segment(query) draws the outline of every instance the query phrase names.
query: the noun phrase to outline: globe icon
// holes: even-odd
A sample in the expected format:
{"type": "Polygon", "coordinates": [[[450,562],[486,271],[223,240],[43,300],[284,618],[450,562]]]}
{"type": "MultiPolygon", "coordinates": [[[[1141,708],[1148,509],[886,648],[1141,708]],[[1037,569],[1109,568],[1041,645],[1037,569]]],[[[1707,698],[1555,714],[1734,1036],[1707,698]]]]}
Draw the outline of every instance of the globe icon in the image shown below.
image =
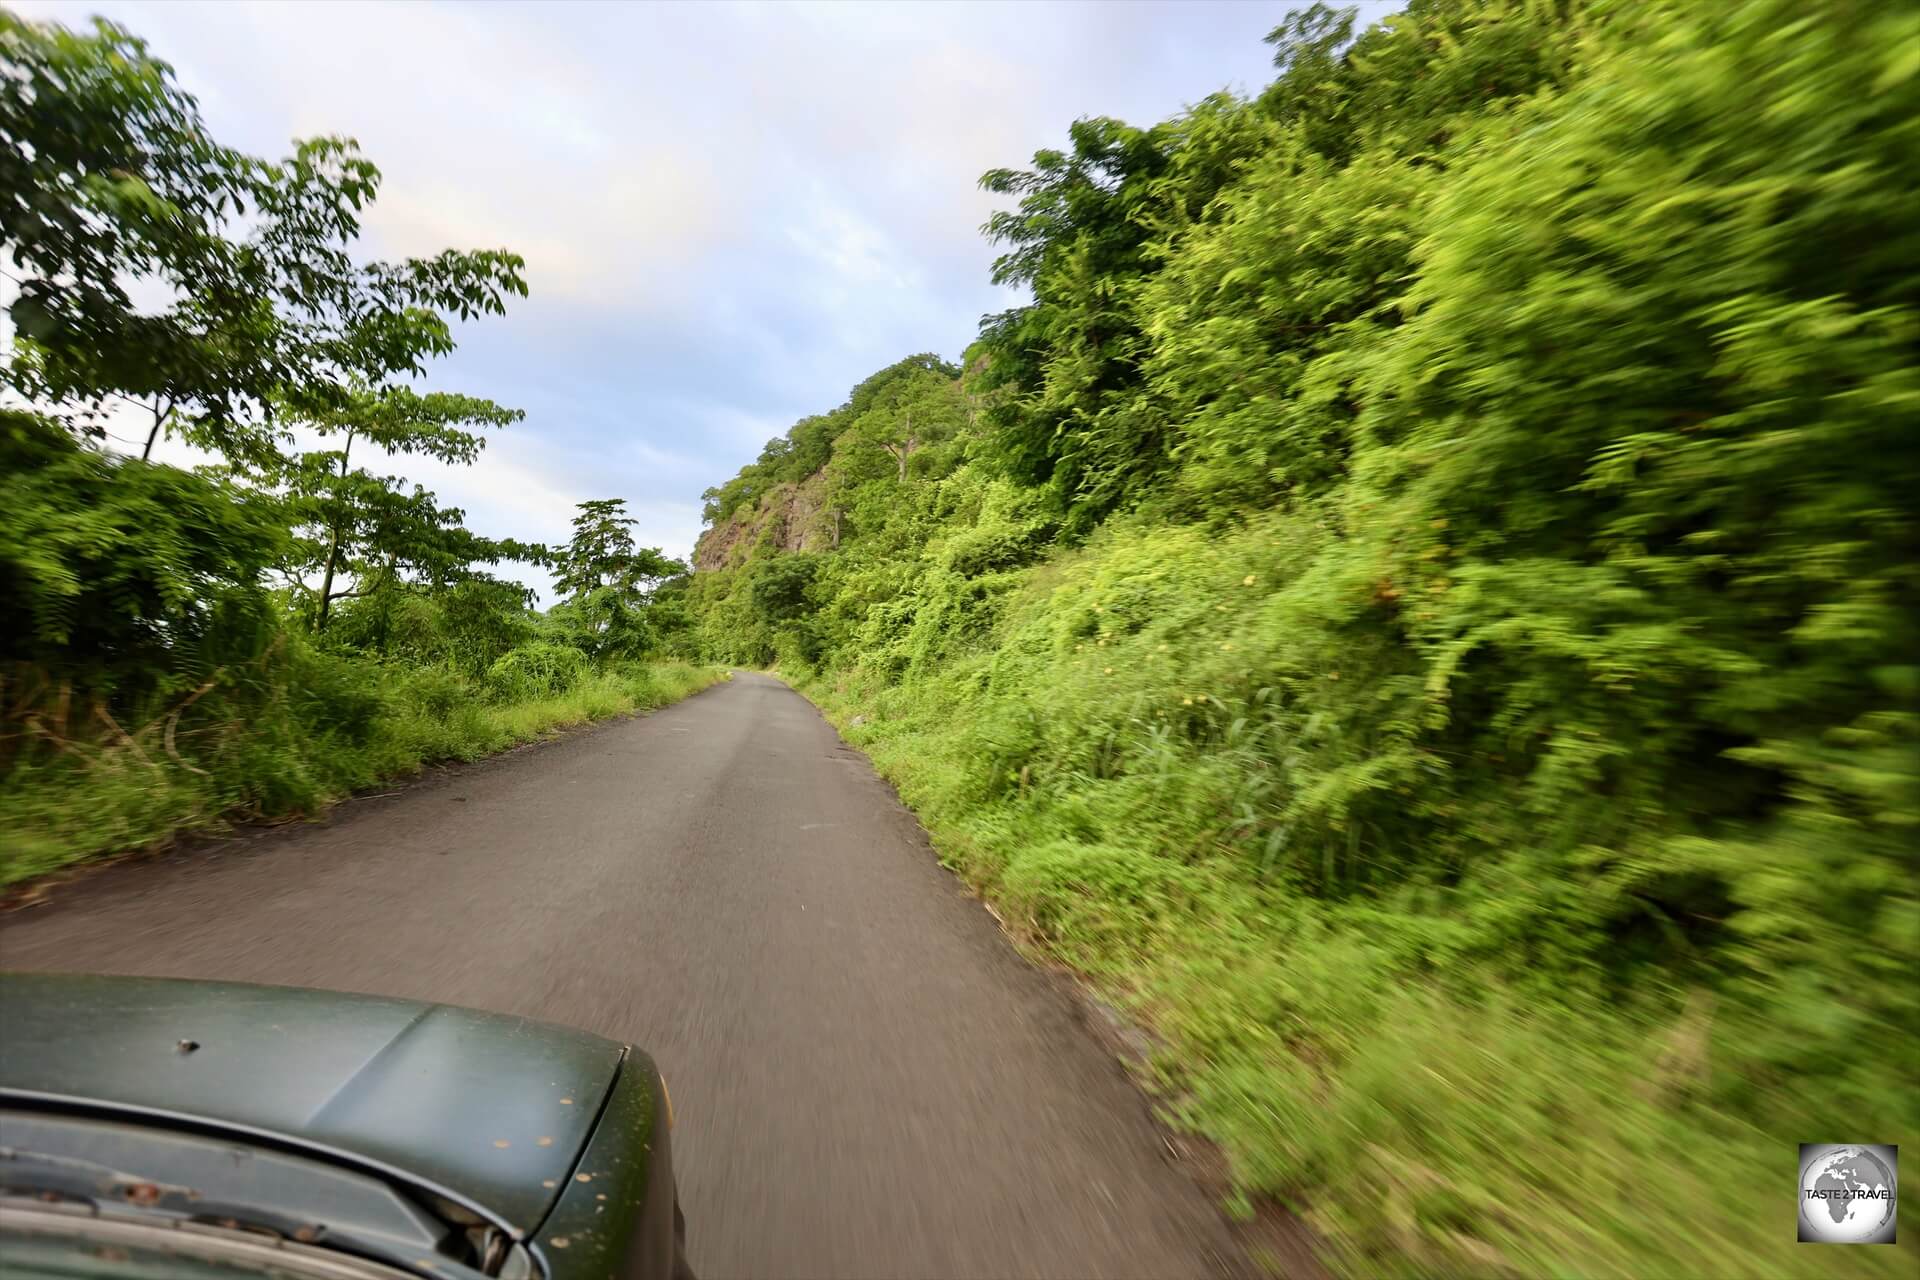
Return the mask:
{"type": "Polygon", "coordinates": [[[1800,1182],[1800,1212],[1804,1238],[1835,1243],[1858,1243],[1873,1239],[1891,1224],[1895,1209],[1896,1178],[1888,1163],[1872,1149],[1860,1146],[1840,1146],[1822,1151],[1804,1167],[1800,1182]]]}

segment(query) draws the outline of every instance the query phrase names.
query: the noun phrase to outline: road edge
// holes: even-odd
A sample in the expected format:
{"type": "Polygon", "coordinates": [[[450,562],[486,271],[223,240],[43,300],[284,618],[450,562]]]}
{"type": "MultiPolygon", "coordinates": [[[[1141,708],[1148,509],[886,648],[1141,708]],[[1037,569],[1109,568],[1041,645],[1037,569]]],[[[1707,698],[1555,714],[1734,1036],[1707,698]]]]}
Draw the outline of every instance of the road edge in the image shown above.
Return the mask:
{"type": "Polygon", "coordinates": [[[800,683],[774,668],[756,669],[806,700],[839,737],[844,748],[859,755],[921,828],[923,847],[963,891],[983,906],[1014,954],[1048,980],[1069,1002],[1083,1031],[1117,1061],[1163,1144],[1168,1162],[1188,1176],[1209,1198],[1240,1256],[1216,1261],[1225,1277],[1286,1277],[1290,1280],[1331,1280],[1334,1274],[1322,1259],[1325,1243],[1299,1212],[1267,1197],[1240,1197],[1233,1183],[1225,1149],[1206,1135],[1168,1123],[1163,1098],[1151,1089],[1151,1054],[1162,1041],[1152,1028],[1134,1021],[1104,997],[1087,976],[1071,968],[1048,949],[1012,926],[994,904],[948,862],[918,810],[901,795],[895,782],[859,746],[847,740],[845,731],[863,712],[845,713],[822,704],[800,683]],[[1243,1217],[1228,1211],[1227,1205],[1237,1198],[1252,1211],[1243,1217]]]}
{"type": "MultiPolygon", "coordinates": [[[[731,681],[738,668],[715,665],[719,672],[709,683],[667,703],[552,727],[527,740],[469,760],[447,759],[424,761],[410,773],[399,774],[327,801],[314,813],[255,819],[222,819],[217,825],[175,832],[151,844],[82,859],[48,872],[0,885],[0,923],[24,911],[57,911],[85,897],[94,881],[127,874],[157,874],[164,868],[195,865],[258,847],[293,832],[326,826],[342,819],[347,806],[366,804],[449,783],[528,753],[543,750],[681,705],[731,681]]],[[[367,811],[356,807],[350,816],[357,818],[367,811]]]]}

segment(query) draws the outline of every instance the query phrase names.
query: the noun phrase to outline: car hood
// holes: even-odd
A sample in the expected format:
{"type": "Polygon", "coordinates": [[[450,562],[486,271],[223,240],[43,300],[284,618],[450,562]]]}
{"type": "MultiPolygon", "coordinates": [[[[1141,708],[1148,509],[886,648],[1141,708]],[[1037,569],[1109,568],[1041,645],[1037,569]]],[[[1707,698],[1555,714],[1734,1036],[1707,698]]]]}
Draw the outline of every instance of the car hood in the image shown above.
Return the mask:
{"type": "Polygon", "coordinates": [[[524,1237],[544,1218],[570,1176],[626,1052],[621,1045],[581,1032],[514,1017],[388,998],[248,985],[70,975],[0,975],[0,1095],[186,1119],[320,1149],[433,1189],[524,1237]]]}

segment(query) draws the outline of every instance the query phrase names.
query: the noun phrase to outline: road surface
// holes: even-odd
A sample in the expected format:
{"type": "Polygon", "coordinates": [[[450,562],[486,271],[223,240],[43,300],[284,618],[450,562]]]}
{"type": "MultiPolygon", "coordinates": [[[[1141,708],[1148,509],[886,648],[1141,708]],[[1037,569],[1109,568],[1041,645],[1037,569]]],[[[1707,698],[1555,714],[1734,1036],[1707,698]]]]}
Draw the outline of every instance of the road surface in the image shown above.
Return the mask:
{"type": "Polygon", "coordinates": [[[0,963],[7,967],[194,977],[314,986],[464,1004],[572,1024],[647,1048],[669,1078],[676,1107],[675,1154],[693,1264],[702,1277],[1210,1276],[1237,1269],[1235,1248],[1209,1197],[1168,1154],[1143,1101],[1057,982],[1018,959],[988,914],[934,858],[913,816],[803,698],[767,676],[744,674],[677,705],[341,806],[325,824],[246,834],[215,849],[110,868],[0,921],[0,963]]]}

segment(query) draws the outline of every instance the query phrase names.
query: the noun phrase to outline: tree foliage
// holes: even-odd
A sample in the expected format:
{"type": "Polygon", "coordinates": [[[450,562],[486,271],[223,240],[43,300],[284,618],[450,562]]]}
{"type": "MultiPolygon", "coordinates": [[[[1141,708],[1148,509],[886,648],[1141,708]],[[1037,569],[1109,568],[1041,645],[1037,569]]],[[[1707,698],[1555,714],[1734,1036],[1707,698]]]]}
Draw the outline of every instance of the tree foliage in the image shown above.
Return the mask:
{"type": "Polygon", "coordinates": [[[219,145],[207,133],[196,104],[140,39],[103,20],[84,34],[0,12],[0,198],[0,238],[19,285],[10,313],[18,334],[6,384],[28,400],[82,414],[114,395],[154,404],[154,426],[247,465],[272,461],[281,438],[273,412],[284,401],[311,415],[343,412],[359,386],[387,392],[453,346],[448,319],[502,313],[508,296],[526,294],[520,257],[504,250],[454,251],[398,262],[357,263],[351,253],[362,209],[377,196],[380,174],[349,139],[323,138],[298,143],[290,156],[271,163],[219,145]]]}
{"type": "Polygon", "coordinates": [[[650,606],[654,592],[662,582],[687,572],[684,564],[666,557],[658,548],[638,548],[629,529],[637,522],[626,516],[624,499],[601,499],[582,502],[574,518],[572,540],[559,558],[556,585],[565,600],[554,612],[555,621],[573,644],[598,658],[638,656],[657,648],[660,638],[650,606]]]}
{"type": "Polygon", "coordinates": [[[230,657],[255,655],[272,629],[272,610],[260,580],[286,540],[274,502],[217,478],[111,457],[81,446],[57,426],[32,414],[9,411],[0,415],[0,570],[0,661],[29,680],[52,678],[83,691],[138,698],[207,674],[230,657]]]}
{"type": "Polygon", "coordinates": [[[431,493],[396,476],[378,476],[363,468],[350,468],[353,445],[360,440],[391,454],[428,456],[447,463],[472,465],[485,443],[472,428],[508,425],[524,416],[485,400],[449,393],[419,394],[404,386],[378,391],[358,390],[338,409],[306,421],[323,442],[338,438],[339,448],[307,451],[267,469],[266,478],[284,490],[288,515],[298,534],[282,570],[296,589],[310,597],[315,629],[325,629],[335,600],[363,596],[383,585],[411,581],[437,589],[478,573],[474,566],[509,559],[541,563],[549,557],[545,547],[480,537],[463,527],[461,510],[440,507],[431,493]]]}

